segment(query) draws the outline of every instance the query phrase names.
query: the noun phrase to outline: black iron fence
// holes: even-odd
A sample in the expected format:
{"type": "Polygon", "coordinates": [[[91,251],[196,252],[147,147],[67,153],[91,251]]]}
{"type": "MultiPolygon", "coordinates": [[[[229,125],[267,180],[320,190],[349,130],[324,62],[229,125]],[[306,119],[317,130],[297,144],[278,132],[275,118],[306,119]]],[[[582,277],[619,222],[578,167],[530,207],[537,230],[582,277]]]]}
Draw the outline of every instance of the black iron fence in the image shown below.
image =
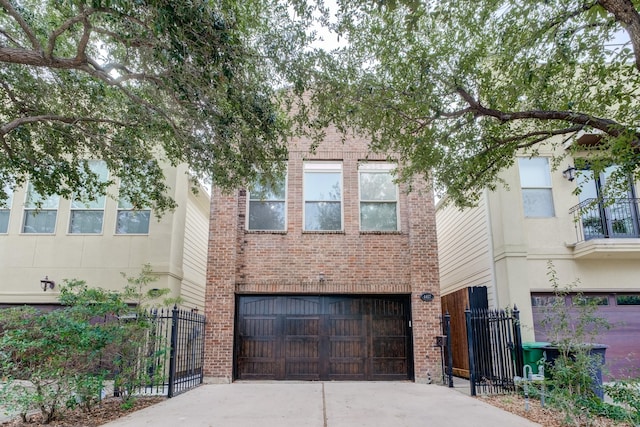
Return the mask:
{"type": "MultiPolygon", "coordinates": [[[[139,377],[143,379],[137,393],[149,395],[164,395],[172,397],[200,385],[203,381],[204,341],[205,316],[199,314],[195,312],[180,310],[176,306],[172,309],[153,309],[143,313],[150,325],[147,332],[138,344],[140,359],[136,365],[139,377]]],[[[120,392],[116,386],[114,393],[120,392]]]]}
{"type": "Polygon", "coordinates": [[[514,377],[522,376],[523,364],[522,342],[519,319],[519,312],[515,306],[512,310],[494,310],[474,308],[465,310],[469,355],[470,389],[471,395],[475,396],[478,392],[487,394],[511,392],[515,390],[514,377]]]}

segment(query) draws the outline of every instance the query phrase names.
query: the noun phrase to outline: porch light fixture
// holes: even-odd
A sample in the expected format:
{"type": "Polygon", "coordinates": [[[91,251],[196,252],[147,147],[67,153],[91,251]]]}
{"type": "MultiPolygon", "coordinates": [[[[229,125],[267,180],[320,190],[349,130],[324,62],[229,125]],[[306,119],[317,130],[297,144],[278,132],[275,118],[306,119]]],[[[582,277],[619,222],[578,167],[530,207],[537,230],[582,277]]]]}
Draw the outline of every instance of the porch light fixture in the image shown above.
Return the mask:
{"type": "Polygon", "coordinates": [[[324,283],[325,281],[325,276],[323,272],[320,272],[319,275],[318,279],[320,283],[324,283]]]}
{"type": "Polygon", "coordinates": [[[49,280],[47,275],[45,278],[40,280],[41,286],[44,292],[45,291],[46,293],[47,289],[52,289],[55,287],[55,283],[53,280],[49,280]]]}
{"type": "Polygon", "coordinates": [[[571,182],[572,181],[575,179],[576,175],[576,171],[577,169],[573,166],[569,166],[567,169],[562,172],[564,178],[571,182]]]}

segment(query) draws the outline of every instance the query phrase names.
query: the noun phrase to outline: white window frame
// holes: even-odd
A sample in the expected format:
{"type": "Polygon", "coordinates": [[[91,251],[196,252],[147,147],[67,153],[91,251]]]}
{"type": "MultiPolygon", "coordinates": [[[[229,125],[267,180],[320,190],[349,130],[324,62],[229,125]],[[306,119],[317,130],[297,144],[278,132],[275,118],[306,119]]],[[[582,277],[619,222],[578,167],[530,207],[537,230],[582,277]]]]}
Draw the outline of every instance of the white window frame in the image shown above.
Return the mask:
{"type": "MultiPolygon", "coordinates": [[[[99,196],[99,199],[90,200],[89,204],[101,199],[101,207],[92,207],[75,197],[71,200],[68,230],[68,234],[73,235],[98,235],[103,233],[104,227],[106,196],[99,196]],[[72,225],[75,213],[82,212],[97,212],[102,211],[102,222],[100,231],[94,233],[88,232],[73,232],[72,225]]],[[[106,169],[106,162],[99,160],[89,160],[89,164],[95,164],[102,163],[106,169]]],[[[101,180],[102,182],[106,182],[110,176],[107,168],[106,174],[101,180]]],[[[89,166],[93,173],[97,172],[89,166]]]]}
{"type": "Polygon", "coordinates": [[[134,209],[129,201],[120,196],[118,200],[118,205],[116,211],[115,231],[115,235],[149,235],[150,226],[151,220],[151,209],[148,208],[134,209]],[[125,212],[139,214],[148,212],[147,232],[142,233],[120,232],[118,225],[120,214],[125,212]]]}
{"type": "Polygon", "coordinates": [[[40,194],[35,191],[31,182],[28,182],[26,191],[21,232],[24,234],[44,234],[51,235],[56,233],[57,225],[60,196],[58,195],[52,195],[44,199],[40,194]],[[50,212],[55,212],[53,230],[49,232],[41,231],[33,231],[35,232],[26,231],[26,220],[28,215],[36,216],[42,213],[47,213],[50,212]],[[42,202],[41,208],[36,205],[38,201],[42,202]]]}
{"type": "Polygon", "coordinates": [[[401,228],[399,206],[399,188],[396,182],[394,183],[395,191],[395,200],[366,200],[362,198],[362,182],[361,178],[362,174],[367,174],[378,173],[393,176],[394,172],[397,168],[397,165],[393,163],[381,162],[363,162],[358,164],[358,177],[359,219],[359,228],[361,232],[398,232],[401,228]],[[384,204],[395,203],[396,220],[396,227],[392,230],[383,230],[363,229],[362,224],[362,203],[369,203],[384,204]]]}
{"type": "Polygon", "coordinates": [[[287,213],[288,209],[288,205],[287,201],[288,197],[288,171],[285,171],[284,176],[284,199],[252,199],[250,188],[246,191],[246,212],[245,231],[257,231],[278,233],[285,232],[288,228],[288,217],[287,213]],[[250,228],[250,216],[251,202],[259,202],[282,203],[284,211],[284,223],[282,229],[268,229],[250,228]]]}
{"type": "Polygon", "coordinates": [[[344,231],[344,182],[343,163],[340,161],[309,161],[303,163],[303,186],[302,190],[303,204],[303,214],[302,223],[304,232],[332,233],[344,231]],[[307,183],[307,174],[311,174],[314,173],[339,173],[340,179],[340,201],[328,201],[331,203],[340,203],[340,225],[339,229],[329,230],[308,230],[306,227],[307,203],[314,203],[327,202],[327,200],[307,200],[306,198],[305,191],[307,183]]]}
{"type": "Polygon", "coordinates": [[[8,196],[7,200],[0,204],[0,212],[7,212],[7,228],[3,232],[0,228],[0,234],[8,234],[10,221],[11,217],[11,212],[14,194],[14,192],[11,188],[10,184],[6,183],[4,187],[4,191],[6,192],[8,196]]]}
{"type": "Polygon", "coordinates": [[[522,202],[524,217],[527,218],[552,218],[556,216],[555,209],[555,202],[553,196],[551,169],[549,157],[518,157],[518,167],[522,197],[522,202]],[[526,190],[548,190],[550,196],[552,215],[529,215],[527,212],[524,201],[525,201],[525,194],[526,190]],[[533,159],[544,159],[546,163],[544,173],[545,171],[548,185],[525,185],[524,178],[522,172],[522,161],[530,161],[533,159]]]}

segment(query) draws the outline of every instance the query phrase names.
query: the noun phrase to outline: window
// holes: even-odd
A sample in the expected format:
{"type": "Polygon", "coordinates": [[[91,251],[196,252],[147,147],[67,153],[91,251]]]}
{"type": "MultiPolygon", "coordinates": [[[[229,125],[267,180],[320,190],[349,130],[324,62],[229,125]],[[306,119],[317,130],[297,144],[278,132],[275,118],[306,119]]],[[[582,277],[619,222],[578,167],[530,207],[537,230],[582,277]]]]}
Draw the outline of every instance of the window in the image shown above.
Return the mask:
{"type": "Polygon", "coordinates": [[[558,305],[565,305],[563,296],[550,295],[532,294],[531,297],[531,303],[532,307],[550,307],[558,305]]]}
{"type": "Polygon", "coordinates": [[[397,186],[394,182],[393,173],[395,165],[387,163],[364,163],[359,165],[360,205],[360,229],[363,231],[398,231],[398,190],[397,186]]]}
{"type": "Polygon", "coordinates": [[[57,216],[57,211],[59,203],[59,195],[53,195],[45,198],[35,191],[31,183],[28,186],[25,204],[22,233],[43,233],[54,234],[57,216]]]}
{"type": "Polygon", "coordinates": [[[606,187],[614,174],[618,172],[618,166],[613,165],[608,167],[598,174],[588,169],[582,170],[577,179],[577,183],[581,191],[579,196],[582,207],[580,211],[583,233],[585,240],[596,238],[627,238],[640,236],[640,223],[635,198],[635,191],[631,178],[628,182],[627,194],[616,198],[607,198],[606,187]]]}
{"type": "Polygon", "coordinates": [[[543,157],[534,157],[532,158],[519,158],[519,167],[523,201],[524,213],[525,217],[551,217],[555,216],[551,183],[551,177],[548,159],[543,157]]]}
{"type": "MultiPolygon", "coordinates": [[[[74,234],[102,234],[105,202],[105,195],[92,200],[87,200],[80,195],[76,195],[71,203],[71,208],[69,228],[69,233],[74,234]]],[[[89,161],[88,164],[91,171],[99,176],[100,182],[106,182],[108,175],[107,167],[105,161],[89,161]]]]}
{"type": "Polygon", "coordinates": [[[250,187],[248,197],[249,201],[248,206],[248,216],[247,230],[274,231],[284,231],[286,228],[286,175],[282,179],[268,185],[266,184],[255,183],[250,187]]]}
{"type": "Polygon", "coordinates": [[[128,198],[121,196],[118,203],[117,219],[116,224],[116,234],[148,234],[149,230],[150,216],[151,211],[148,209],[134,209],[133,205],[128,198]]]}
{"type": "Polygon", "coordinates": [[[617,295],[616,298],[616,304],[619,305],[640,305],[640,295],[635,294],[632,294],[628,295],[617,295]]]}
{"type": "Polygon", "coordinates": [[[579,294],[572,297],[573,304],[579,306],[594,306],[609,305],[608,297],[601,295],[587,295],[579,294]]]}
{"type": "Polygon", "coordinates": [[[310,162],[304,164],[304,187],[303,191],[304,203],[304,231],[342,231],[342,163],[310,162]]]}
{"type": "Polygon", "coordinates": [[[13,191],[8,183],[4,185],[4,191],[7,195],[7,199],[3,201],[0,201],[0,234],[5,234],[8,232],[8,228],[11,206],[12,208],[13,195],[13,191]]]}

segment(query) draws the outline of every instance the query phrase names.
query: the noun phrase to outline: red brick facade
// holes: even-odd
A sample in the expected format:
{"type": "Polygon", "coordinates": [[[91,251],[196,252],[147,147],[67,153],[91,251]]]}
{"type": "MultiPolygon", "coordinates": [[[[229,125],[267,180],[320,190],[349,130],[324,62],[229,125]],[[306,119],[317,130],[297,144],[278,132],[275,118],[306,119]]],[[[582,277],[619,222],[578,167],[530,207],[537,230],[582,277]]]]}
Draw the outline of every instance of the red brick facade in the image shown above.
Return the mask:
{"type": "Polygon", "coordinates": [[[246,198],[244,190],[228,196],[214,189],[212,201],[206,298],[207,327],[206,331],[205,374],[208,381],[232,381],[235,295],[240,294],[380,294],[411,295],[414,368],[416,381],[423,382],[440,375],[440,349],[433,347],[440,330],[439,318],[440,312],[439,283],[434,203],[431,191],[420,191],[423,186],[416,182],[408,195],[400,186],[399,205],[400,232],[359,232],[358,162],[364,160],[385,160],[384,156],[370,155],[365,140],[349,140],[343,143],[339,135],[329,133],[315,153],[309,153],[309,142],[296,141],[290,145],[288,169],[287,210],[287,231],[278,233],[245,231],[246,198]],[[303,232],[303,164],[304,160],[329,160],[343,162],[343,232],[303,232]],[[422,292],[434,293],[435,299],[430,302],[420,301],[422,292]],[[325,280],[319,280],[321,272],[325,280]]]}

